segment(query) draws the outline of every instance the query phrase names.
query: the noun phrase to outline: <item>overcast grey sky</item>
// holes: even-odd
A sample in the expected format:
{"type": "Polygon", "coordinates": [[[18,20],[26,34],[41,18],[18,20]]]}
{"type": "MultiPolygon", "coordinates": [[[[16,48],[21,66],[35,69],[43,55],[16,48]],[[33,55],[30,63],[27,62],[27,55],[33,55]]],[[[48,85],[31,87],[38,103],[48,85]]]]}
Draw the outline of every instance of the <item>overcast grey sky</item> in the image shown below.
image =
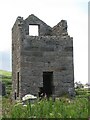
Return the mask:
{"type": "Polygon", "coordinates": [[[67,20],[68,28],[68,32],[71,37],[73,37],[74,51],[74,65],[75,81],[80,81],[84,83],[88,81],[88,0],[6,0],[1,0],[0,3],[0,45],[0,67],[1,67],[0,69],[11,70],[11,30],[13,25],[15,21],[18,16],[22,16],[24,19],[28,17],[30,14],[34,14],[35,15],[52,27],[54,26],[63,19],[67,20]]]}

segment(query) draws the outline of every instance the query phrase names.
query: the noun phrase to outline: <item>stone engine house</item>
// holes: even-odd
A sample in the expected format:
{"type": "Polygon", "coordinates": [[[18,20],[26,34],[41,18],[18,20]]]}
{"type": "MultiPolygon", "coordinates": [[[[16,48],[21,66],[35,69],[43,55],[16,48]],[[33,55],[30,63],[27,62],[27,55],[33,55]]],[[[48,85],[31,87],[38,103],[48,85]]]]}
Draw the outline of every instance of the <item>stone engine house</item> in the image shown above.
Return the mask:
{"type": "Polygon", "coordinates": [[[52,28],[45,23],[34,15],[32,13],[29,17],[24,20],[22,17],[17,17],[16,21],[12,29],[12,77],[13,95],[17,94],[16,95],[16,99],[17,98],[21,99],[24,95],[28,94],[32,94],[38,96],[38,91],[40,90],[45,93],[49,96],[55,95],[56,96],[60,96],[66,93],[68,93],[68,89],[74,87],[74,75],[73,56],[73,38],[68,35],[67,28],[67,21],[65,20],[61,20],[57,25],[52,28]],[[36,30],[36,33],[32,33],[33,31],[35,32],[36,30]]]}

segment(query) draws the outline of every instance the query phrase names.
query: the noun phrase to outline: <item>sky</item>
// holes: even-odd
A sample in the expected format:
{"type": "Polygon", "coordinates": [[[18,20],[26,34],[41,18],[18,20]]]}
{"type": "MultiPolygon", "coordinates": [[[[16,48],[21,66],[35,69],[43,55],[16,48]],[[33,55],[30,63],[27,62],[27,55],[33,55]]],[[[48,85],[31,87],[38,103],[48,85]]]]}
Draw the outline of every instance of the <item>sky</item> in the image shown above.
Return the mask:
{"type": "Polygon", "coordinates": [[[0,69],[11,71],[12,66],[11,63],[11,50],[12,38],[12,34],[11,30],[16,19],[19,16],[23,17],[25,19],[31,14],[33,14],[42,20],[47,24],[52,27],[59,23],[62,19],[65,20],[67,20],[68,28],[68,33],[72,38],[73,36],[73,40],[74,52],[73,50],[74,56],[74,78],[76,82],[80,81],[83,83],[87,83],[88,81],[88,0],[1,0],[0,3],[0,45],[0,69]]]}

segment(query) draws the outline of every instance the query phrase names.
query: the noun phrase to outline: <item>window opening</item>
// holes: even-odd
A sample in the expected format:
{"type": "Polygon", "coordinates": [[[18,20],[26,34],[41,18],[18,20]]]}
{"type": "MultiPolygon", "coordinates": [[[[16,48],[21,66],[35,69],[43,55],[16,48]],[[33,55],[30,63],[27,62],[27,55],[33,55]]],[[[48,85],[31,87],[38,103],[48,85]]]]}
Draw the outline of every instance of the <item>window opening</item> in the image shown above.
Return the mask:
{"type": "Polygon", "coordinates": [[[37,25],[29,25],[29,35],[32,36],[39,36],[39,26],[37,25]]]}

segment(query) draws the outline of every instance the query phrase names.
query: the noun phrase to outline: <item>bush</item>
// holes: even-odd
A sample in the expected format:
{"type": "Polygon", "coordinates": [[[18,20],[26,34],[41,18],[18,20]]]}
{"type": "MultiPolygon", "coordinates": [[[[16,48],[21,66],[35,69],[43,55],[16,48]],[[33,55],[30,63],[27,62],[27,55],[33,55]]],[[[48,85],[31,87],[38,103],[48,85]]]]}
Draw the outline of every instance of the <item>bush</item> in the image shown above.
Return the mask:
{"type": "Polygon", "coordinates": [[[75,89],[76,95],[88,95],[86,94],[90,91],[83,89],[75,89]]]}

